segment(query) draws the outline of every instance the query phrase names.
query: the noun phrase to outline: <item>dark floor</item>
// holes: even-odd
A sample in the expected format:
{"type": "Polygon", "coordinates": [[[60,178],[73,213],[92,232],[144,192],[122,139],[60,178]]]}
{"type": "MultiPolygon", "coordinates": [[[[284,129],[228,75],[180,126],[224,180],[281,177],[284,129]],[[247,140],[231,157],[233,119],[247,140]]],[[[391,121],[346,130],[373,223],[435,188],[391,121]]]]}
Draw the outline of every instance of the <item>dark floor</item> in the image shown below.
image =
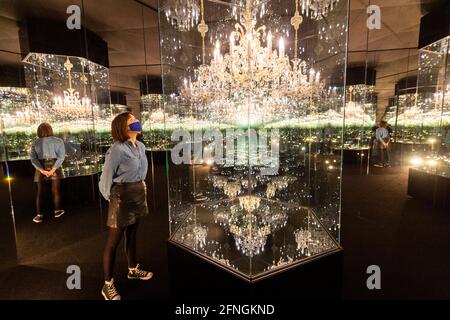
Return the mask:
{"type": "Polygon", "coordinates": [[[447,274],[450,263],[450,213],[406,196],[407,184],[407,168],[396,167],[387,169],[373,167],[369,176],[354,175],[352,170],[347,168],[344,173],[343,188],[342,231],[342,244],[345,249],[343,283],[343,297],[347,299],[450,299],[450,279],[447,274]],[[381,290],[370,291],[366,287],[366,268],[370,265],[378,265],[381,269],[381,290]]]}
{"type": "MultiPolygon", "coordinates": [[[[360,175],[359,169],[349,167],[344,170],[343,187],[342,244],[344,248],[343,299],[450,299],[450,279],[447,274],[450,263],[450,213],[439,210],[406,196],[407,174],[406,169],[396,168],[382,169],[372,168],[369,176],[360,175]],[[381,268],[381,290],[371,291],[366,288],[366,267],[374,264],[381,268]]],[[[81,241],[71,241],[65,247],[55,243],[55,249],[48,254],[35,254],[29,253],[30,259],[22,260],[21,265],[0,272],[0,299],[101,299],[99,292],[102,283],[101,254],[106,233],[94,234],[80,224],[78,230],[81,241]],[[80,265],[82,273],[82,290],[66,290],[66,267],[73,264],[80,265]]],[[[115,278],[119,291],[124,299],[146,299],[165,300],[169,294],[169,282],[166,241],[168,237],[167,216],[160,212],[154,212],[144,219],[138,241],[142,255],[141,264],[150,268],[155,274],[154,280],[147,282],[131,282],[126,279],[126,262],[122,247],[119,253],[115,278]]],[[[87,223],[88,219],[83,218],[81,223],[87,223]]],[[[54,236],[52,241],[57,242],[58,237],[54,236]]],[[[51,246],[47,238],[45,246],[51,246]]]]}

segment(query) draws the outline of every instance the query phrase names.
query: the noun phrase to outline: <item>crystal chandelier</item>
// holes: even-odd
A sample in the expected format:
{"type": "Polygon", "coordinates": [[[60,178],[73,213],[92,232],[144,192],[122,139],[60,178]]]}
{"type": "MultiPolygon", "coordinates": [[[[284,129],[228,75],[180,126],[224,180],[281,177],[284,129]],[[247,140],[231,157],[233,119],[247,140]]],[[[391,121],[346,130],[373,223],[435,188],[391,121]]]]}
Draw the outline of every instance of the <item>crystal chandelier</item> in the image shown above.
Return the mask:
{"type": "Polygon", "coordinates": [[[234,198],[240,193],[241,189],[241,185],[238,183],[226,183],[223,188],[224,190],[225,195],[226,195],[231,198],[234,198]]]}
{"type": "Polygon", "coordinates": [[[174,27],[180,31],[190,31],[194,26],[198,24],[200,9],[198,5],[197,0],[168,0],[163,4],[162,9],[166,16],[168,22],[172,24],[174,27]]]}
{"type": "Polygon", "coordinates": [[[288,218],[285,208],[276,206],[266,200],[251,195],[249,196],[242,196],[233,201],[231,205],[228,204],[214,208],[213,214],[215,223],[229,230],[235,241],[237,249],[247,256],[252,256],[260,254],[263,251],[269,235],[286,226],[288,218]]]}
{"type": "Polygon", "coordinates": [[[276,193],[276,191],[279,191],[284,189],[288,187],[289,183],[296,181],[296,177],[286,176],[279,176],[271,179],[271,180],[272,181],[267,184],[266,193],[266,197],[270,199],[274,197],[276,193]]]}
{"type": "Polygon", "coordinates": [[[327,16],[330,11],[336,6],[339,1],[340,0],[301,0],[302,14],[305,14],[306,16],[316,20],[322,19],[320,18],[327,16]]]}
{"type": "Polygon", "coordinates": [[[297,250],[298,250],[303,254],[307,253],[309,243],[310,243],[312,235],[310,231],[301,229],[296,231],[295,231],[294,235],[297,245],[297,250]]]}
{"type": "MultiPolygon", "coordinates": [[[[266,32],[266,26],[257,26],[257,20],[253,8],[256,0],[246,0],[242,23],[236,23],[235,30],[230,35],[229,52],[222,56],[221,45],[219,39],[216,43],[211,63],[206,65],[204,51],[202,65],[195,71],[194,80],[184,79],[184,85],[181,91],[183,97],[194,102],[207,102],[217,100],[225,100],[231,98],[258,97],[294,97],[298,99],[309,98],[322,92],[323,85],[320,80],[320,73],[307,66],[306,62],[298,58],[297,50],[298,40],[296,35],[295,48],[295,57],[291,62],[285,51],[284,39],[280,38],[278,42],[278,51],[273,48],[273,39],[271,31],[266,32]],[[265,36],[265,47],[262,43],[265,36]]],[[[297,32],[302,20],[297,6],[297,10],[291,22],[297,32]]],[[[199,27],[203,40],[208,28],[202,16],[202,21],[199,27]]]]}
{"type": "Polygon", "coordinates": [[[253,228],[249,228],[245,230],[239,229],[234,226],[230,226],[230,230],[234,235],[236,246],[241,252],[248,256],[252,256],[260,254],[262,252],[267,241],[267,237],[270,232],[270,228],[266,227],[261,229],[253,228]]]}
{"type": "Polygon", "coordinates": [[[68,71],[68,82],[69,88],[63,91],[64,97],[58,96],[54,96],[54,104],[55,108],[79,109],[80,108],[90,109],[91,105],[91,101],[89,97],[85,96],[80,99],[80,95],[78,91],[75,90],[72,86],[72,76],[71,72],[73,65],[68,56],[64,64],[64,68],[68,71]]]}
{"type": "Polygon", "coordinates": [[[200,226],[195,226],[193,229],[193,233],[194,241],[195,245],[201,247],[199,248],[203,248],[206,244],[206,239],[208,231],[207,228],[200,226]]]}

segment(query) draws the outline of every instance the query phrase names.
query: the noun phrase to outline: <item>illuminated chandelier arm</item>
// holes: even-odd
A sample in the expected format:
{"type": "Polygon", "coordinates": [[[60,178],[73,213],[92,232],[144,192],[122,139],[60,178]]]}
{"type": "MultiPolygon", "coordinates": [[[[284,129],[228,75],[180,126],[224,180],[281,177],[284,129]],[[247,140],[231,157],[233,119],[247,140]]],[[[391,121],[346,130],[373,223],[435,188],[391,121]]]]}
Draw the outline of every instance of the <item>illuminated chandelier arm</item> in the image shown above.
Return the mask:
{"type": "Polygon", "coordinates": [[[73,65],[70,60],[68,56],[64,65],[65,69],[68,71],[68,75],[69,89],[72,89],[72,81],[71,70],[73,67],[73,65]]]}
{"type": "Polygon", "coordinates": [[[353,90],[354,90],[353,86],[349,86],[348,90],[349,92],[349,97],[351,103],[353,100],[353,90]]]}
{"type": "Polygon", "coordinates": [[[295,31],[294,50],[294,60],[297,61],[298,59],[298,32],[301,22],[302,24],[303,18],[300,16],[299,11],[299,0],[295,0],[295,5],[296,7],[294,16],[291,19],[291,25],[294,27],[295,31]]]}
{"type": "Polygon", "coordinates": [[[238,23],[236,23],[235,26],[235,28],[237,32],[239,35],[239,42],[242,38],[243,40],[244,34],[245,36],[245,31],[243,27],[238,23]]]}
{"type": "Polygon", "coordinates": [[[267,26],[263,25],[261,26],[257,29],[256,29],[255,33],[259,35],[259,34],[263,35],[266,29],[266,27],[267,26]]]}
{"type": "Polygon", "coordinates": [[[202,39],[202,63],[205,64],[205,55],[206,57],[205,48],[205,36],[208,31],[208,26],[205,22],[204,17],[204,0],[201,0],[201,21],[199,25],[198,26],[198,31],[200,32],[202,39]]]}

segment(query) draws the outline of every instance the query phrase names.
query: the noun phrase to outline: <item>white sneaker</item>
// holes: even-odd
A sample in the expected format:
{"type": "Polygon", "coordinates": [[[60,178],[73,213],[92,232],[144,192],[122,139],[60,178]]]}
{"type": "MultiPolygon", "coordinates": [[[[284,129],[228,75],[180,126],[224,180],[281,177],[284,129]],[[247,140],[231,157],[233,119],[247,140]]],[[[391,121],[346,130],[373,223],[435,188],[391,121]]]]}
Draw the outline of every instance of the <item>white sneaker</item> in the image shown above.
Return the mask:
{"type": "Polygon", "coordinates": [[[42,214],[38,214],[33,218],[33,222],[38,223],[42,223],[43,221],[43,216],[42,214]]]}
{"type": "Polygon", "coordinates": [[[64,210],[55,210],[54,213],[54,217],[57,218],[61,217],[65,212],[64,210]]]}
{"type": "Polygon", "coordinates": [[[111,281],[109,283],[105,281],[105,283],[103,287],[101,292],[105,300],[121,300],[121,296],[120,295],[117,291],[114,285],[114,281],[112,278],[111,281]]]}
{"type": "Polygon", "coordinates": [[[141,271],[140,266],[138,263],[135,268],[129,268],[128,275],[127,274],[128,279],[146,280],[150,280],[153,276],[153,273],[148,271],[142,270],[141,271]]]}

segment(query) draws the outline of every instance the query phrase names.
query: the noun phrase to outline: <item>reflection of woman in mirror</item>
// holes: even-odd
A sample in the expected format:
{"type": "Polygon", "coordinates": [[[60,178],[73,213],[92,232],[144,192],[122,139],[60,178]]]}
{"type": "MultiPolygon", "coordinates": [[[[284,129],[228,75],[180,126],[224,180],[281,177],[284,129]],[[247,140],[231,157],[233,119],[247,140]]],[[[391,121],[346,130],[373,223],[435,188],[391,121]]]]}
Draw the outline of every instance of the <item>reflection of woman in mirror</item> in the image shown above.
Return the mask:
{"type": "Polygon", "coordinates": [[[99,187],[100,191],[109,204],[107,224],[109,228],[108,236],[103,254],[104,279],[105,283],[102,290],[102,294],[106,300],[120,300],[120,296],[117,292],[113,280],[113,271],[117,246],[125,234],[125,246],[128,263],[128,279],[148,280],[154,275],[150,272],[141,270],[136,258],[136,235],[140,218],[148,214],[145,179],[148,166],[144,144],[135,139],[142,131],[141,123],[130,113],[126,112],[116,116],[112,122],[112,135],[115,143],[107,150],[103,171],[100,178],[99,187]]]}
{"type": "Polygon", "coordinates": [[[63,139],[66,153],[66,156],[69,157],[75,158],[80,156],[81,154],[81,148],[71,141],[70,132],[66,131],[63,135],[63,139]]]}
{"type": "Polygon", "coordinates": [[[43,221],[42,206],[42,197],[44,190],[44,185],[47,181],[51,181],[51,186],[54,208],[54,217],[59,218],[64,214],[64,210],[61,210],[60,205],[61,198],[60,193],[60,179],[64,178],[64,174],[61,168],[61,166],[65,158],[65,149],[63,140],[54,136],[52,128],[48,123],[41,123],[37,130],[38,139],[33,142],[30,155],[32,164],[36,169],[34,177],[34,181],[37,185],[36,205],[37,213],[33,220],[36,223],[40,223],[43,221]]]}

